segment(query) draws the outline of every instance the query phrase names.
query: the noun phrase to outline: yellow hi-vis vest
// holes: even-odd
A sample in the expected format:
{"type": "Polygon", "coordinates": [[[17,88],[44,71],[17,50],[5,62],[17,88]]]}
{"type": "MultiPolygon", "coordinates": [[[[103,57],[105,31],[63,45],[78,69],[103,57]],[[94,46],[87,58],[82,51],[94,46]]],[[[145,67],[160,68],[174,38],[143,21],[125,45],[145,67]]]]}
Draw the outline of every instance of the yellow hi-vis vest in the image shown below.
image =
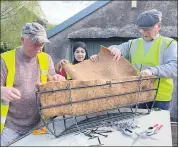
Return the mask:
{"type": "MultiPolygon", "coordinates": [[[[137,40],[137,44],[133,54],[131,57],[131,62],[133,66],[137,68],[138,71],[140,71],[148,68],[154,66],[159,66],[160,64],[160,56],[161,46],[163,42],[165,43],[164,46],[164,53],[165,51],[174,39],[169,38],[161,36],[160,36],[153,42],[150,48],[146,54],[144,54],[144,42],[142,38],[140,38],[137,40]]],[[[160,82],[157,95],[156,98],[157,101],[170,101],[172,97],[173,87],[173,80],[170,78],[160,78],[160,82]]],[[[158,84],[158,81],[156,81],[154,85],[156,88],[158,84]]],[[[132,46],[131,44],[131,48],[132,50],[132,46]]]]}
{"type": "MultiPolygon", "coordinates": [[[[12,87],[14,83],[15,71],[15,65],[16,49],[9,51],[2,54],[1,53],[1,57],[4,61],[6,65],[7,69],[8,73],[7,71],[6,86],[11,87],[12,87]]],[[[49,64],[48,61],[48,57],[46,53],[42,52],[37,55],[38,59],[39,66],[40,70],[40,77],[41,83],[43,83],[47,82],[47,76],[49,64]]],[[[5,124],[5,122],[8,112],[9,105],[2,104],[2,101],[1,104],[1,134],[5,124]]]]}
{"type": "Polygon", "coordinates": [[[71,80],[71,76],[66,72],[67,78],[67,80],[71,80]]]}

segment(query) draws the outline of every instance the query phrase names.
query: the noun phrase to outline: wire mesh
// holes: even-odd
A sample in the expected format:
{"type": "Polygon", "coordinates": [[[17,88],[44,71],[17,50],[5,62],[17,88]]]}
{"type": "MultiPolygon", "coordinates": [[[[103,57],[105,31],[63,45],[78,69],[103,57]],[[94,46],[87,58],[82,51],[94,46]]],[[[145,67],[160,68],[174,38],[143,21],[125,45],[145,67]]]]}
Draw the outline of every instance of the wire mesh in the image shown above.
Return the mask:
{"type": "Polygon", "coordinates": [[[146,103],[152,101],[154,101],[153,103],[154,104],[160,82],[159,78],[155,77],[149,78],[142,78],[142,77],[138,80],[130,80],[119,82],[111,83],[113,82],[108,81],[104,84],[96,85],[91,85],[83,87],[71,87],[69,83],[68,84],[66,88],[67,89],[61,89],[41,91],[37,90],[36,94],[37,108],[38,106],[40,116],[42,121],[49,131],[52,134],[56,137],[58,137],[72,133],[76,132],[80,132],[84,133],[84,132],[87,128],[91,128],[101,126],[104,122],[111,121],[117,121],[132,118],[132,122],[134,122],[135,117],[141,115],[148,114],[150,113],[153,106],[153,104],[151,110],[148,107],[148,111],[145,113],[138,112],[138,104],[142,103],[146,103]],[[149,101],[144,101],[138,102],[134,104],[121,105],[116,108],[113,108],[100,111],[96,112],[95,111],[87,114],[66,116],[66,115],[61,116],[63,117],[53,117],[45,121],[41,112],[44,109],[68,105],[71,105],[75,103],[86,102],[84,101],[103,99],[103,98],[107,99],[111,99],[109,97],[119,96],[137,93],[139,97],[141,92],[146,92],[148,91],[155,91],[155,96],[149,101]],[[139,87],[138,91],[123,93],[112,95],[107,95],[99,97],[85,99],[87,98],[81,99],[83,100],[72,101],[71,94],[71,90],[76,89],[83,88],[87,88],[97,86],[111,85],[129,82],[135,82],[133,81],[138,81],[138,87],[139,87]],[[69,97],[69,101],[65,103],[58,104],[45,106],[42,107],[40,103],[40,99],[39,94],[51,92],[54,93],[58,91],[66,91],[64,90],[68,90],[70,95],[69,97]],[[148,79],[153,79],[157,80],[158,79],[158,84],[156,88],[144,89],[142,91],[142,80],[150,80],[148,79]],[[121,112],[120,109],[124,107],[130,107],[132,111],[128,112],[121,112]],[[58,123],[60,123],[61,129],[61,131],[57,131],[57,127],[59,127],[58,123]],[[50,128],[50,124],[51,122],[52,126],[50,128]]]}

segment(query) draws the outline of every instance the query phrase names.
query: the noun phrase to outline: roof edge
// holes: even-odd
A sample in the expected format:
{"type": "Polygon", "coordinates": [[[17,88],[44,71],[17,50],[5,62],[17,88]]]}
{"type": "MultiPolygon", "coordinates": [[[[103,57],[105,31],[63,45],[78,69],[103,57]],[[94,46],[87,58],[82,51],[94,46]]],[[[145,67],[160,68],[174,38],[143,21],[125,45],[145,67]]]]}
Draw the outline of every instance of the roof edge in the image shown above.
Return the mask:
{"type": "Polygon", "coordinates": [[[47,37],[50,38],[63,30],[75,23],[88,15],[92,13],[103,6],[110,2],[110,0],[108,1],[102,1],[100,0],[92,4],[86,8],[82,10],[65,21],[58,25],[53,28],[47,32],[47,37]]]}

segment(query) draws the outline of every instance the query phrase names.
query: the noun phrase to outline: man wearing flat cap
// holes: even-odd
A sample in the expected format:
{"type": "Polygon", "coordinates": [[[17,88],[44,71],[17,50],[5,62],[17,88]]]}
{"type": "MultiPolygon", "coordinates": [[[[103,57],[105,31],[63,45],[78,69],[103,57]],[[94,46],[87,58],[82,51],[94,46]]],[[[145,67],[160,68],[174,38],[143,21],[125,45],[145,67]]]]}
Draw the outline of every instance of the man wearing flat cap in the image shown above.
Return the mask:
{"type": "Polygon", "coordinates": [[[1,146],[4,146],[13,141],[13,140],[26,133],[40,122],[40,117],[36,103],[35,95],[36,89],[36,84],[43,83],[47,82],[47,76],[48,74],[52,76],[54,80],[58,81],[66,79],[64,77],[55,73],[54,64],[50,56],[42,51],[43,46],[44,47],[45,43],[49,42],[46,32],[44,27],[37,23],[26,23],[22,29],[22,33],[21,40],[22,46],[16,49],[1,54],[1,146]]]}
{"type": "MultiPolygon", "coordinates": [[[[137,19],[137,25],[140,33],[142,37],[123,43],[119,45],[113,45],[109,47],[112,55],[114,55],[114,61],[119,61],[121,55],[123,56],[131,62],[133,66],[137,69],[141,76],[148,75],[154,75],[160,77],[160,83],[158,91],[154,105],[155,108],[159,108],[165,110],[169,109],[170,102],[172,98],[173,86],[173,82],[172,78],[177,77],[177,43],[174,39],[162,36],[159,33],[160,28],[161,30],[162,13],[155,9],[147,11],[140,14],[137,19]]],[[[95,55],[91,57],[91,61],[97,61],[98,57],[95,55]]],[[[147,103],[150,109],[153,103],[153,102],[147,103]]],[[[143,108],[145,104],[141,104],[139,107],[143,108]]],[[[155,85],[157,88],[157,83],[155,85]]]]}

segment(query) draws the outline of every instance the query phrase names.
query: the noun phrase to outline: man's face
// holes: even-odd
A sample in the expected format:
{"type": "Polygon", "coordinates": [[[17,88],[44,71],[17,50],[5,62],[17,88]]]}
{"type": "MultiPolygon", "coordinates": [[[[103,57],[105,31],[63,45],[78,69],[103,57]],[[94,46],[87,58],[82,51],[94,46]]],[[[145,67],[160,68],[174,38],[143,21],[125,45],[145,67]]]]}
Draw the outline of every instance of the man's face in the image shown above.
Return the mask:
{"type": "Polygon", "coordinates": [[[43,46],[44,48],[44,43],[42,44],[36,44],[32,42],[32,40],[27,38],[21,37],[21,39],[23,47],[23,51],[25,54],[26,55],[32,58],[32,57],[36,57],[38,53],[42,52],[43,46]]]}
{"type": "Polygon", "coordinates": [[[140,32],[142,36],[145,41],[151,41],[154,37],[155,39],[155,37],[158,33],[159,29],[160,31],[161,25],[159,24],[157,24],[151,28],[139,29],[139,33],[140,32]]]}

